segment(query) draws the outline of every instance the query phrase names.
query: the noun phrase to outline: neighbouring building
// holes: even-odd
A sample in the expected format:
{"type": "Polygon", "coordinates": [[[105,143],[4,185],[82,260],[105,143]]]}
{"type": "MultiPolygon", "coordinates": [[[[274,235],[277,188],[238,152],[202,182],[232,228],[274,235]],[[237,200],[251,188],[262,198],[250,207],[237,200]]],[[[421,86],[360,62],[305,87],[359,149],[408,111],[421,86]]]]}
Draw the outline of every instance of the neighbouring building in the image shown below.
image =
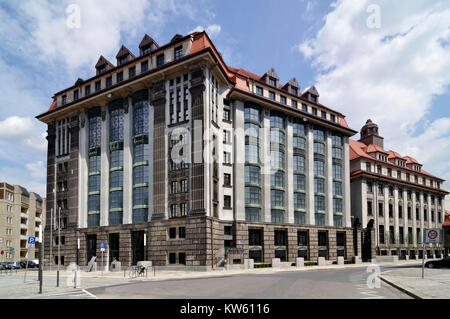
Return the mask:
{"type": "Polygon", "coordinates": [[[0,250],[4,250],[3,261],[0,255],[0,261],[9,262],[32,260],[36,261],[39,257],[39,242],[33,247],[28,247],[28,237],[39,237],[39,226],[44,225],[45,217],[45,199],[42,199],[37,193],[29,192],[24,187],[16,185],[12,185],[2,182],[0,185],[0,250]]]}
{"type": "MultiPolygon", "coordinates": [[[[376,255],[397,255],[401,258],[406,256],[422,258],[422,241],[424,228],[442,228],[445,216],[445,204],[444,197],[449,193],[442,188],[444,180],[430,174],[422,169],[422,165],[410,156],[403,156],[393,151],[384,149],[384,138],[379,135],[378,126],[369,119],[361,130],[359,141],[350,140],[350,154],[352,215],[359,219],[363,227],[372,226],[375,230],[376,255]]],[[[443,252],[443,244],[430,244],[426,246],[427,257],[440,256],[443,252]]]]}
{"type": "Polygon", "coordinates": [[[448,256],[450,255],[450,211],[446,211],[445,214],[445,220],[443,226],[444,241],[445,251],[445,255],[448,256]]]}
{"type": "Polygon", "coordinates": [[[206,269],[229,260],[242,263],[244,258],[252,258],[258,263],[271,263],[273,257],[293,263],[298,256],[315,261],[321,256],[334,262],[339,255],[349,259],[361,252],[361,230],[351,228],[349,137],[358,133],[347,126],[344,115],[321,104],[317,90],[313,87],[302,91],[295,78],[282,85],[274,68],[262,76],[226,65],[222,58],[205,32],[197,32],[184,36],[176,35],[168,44],[160,46],[146,34],[139,46],[140,54],[136,57],[123,45],[118,52],[116,66],[101,56],[97,64],[95,76],[86,80],[78,79],[74,85],[55,94],[50,110],[36,117],[48,125],[47,216],[61,208],[62,224],[61,239],[50,238],[50,219],[45,234],[45,245],[52,245],[53,253],[46,247],[46,262],[57,263],[56,244],[61,243],[61,263],[65,265],[77,261],[84,266],[95,256],[100,256],[100,243],[106,244],[105,261],[120,260],[125,267],[145,258],[157,265],[186,265],[206,269]]]}

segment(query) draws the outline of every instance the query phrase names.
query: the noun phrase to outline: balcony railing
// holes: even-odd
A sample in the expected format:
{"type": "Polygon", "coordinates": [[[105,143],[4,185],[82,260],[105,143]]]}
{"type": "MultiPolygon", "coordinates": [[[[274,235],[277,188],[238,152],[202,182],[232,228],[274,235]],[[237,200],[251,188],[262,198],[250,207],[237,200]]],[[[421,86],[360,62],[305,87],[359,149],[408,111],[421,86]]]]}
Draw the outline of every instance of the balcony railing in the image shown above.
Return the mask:
{"type": "Polygon", "coordinates": [[[25,224],[21,224],[20,227],[22,229],[27,230],[28,228],[29,227],[25,224]]]}
{"type": "Polygon", "coordinates": [[[41,223],[42,223],[42,219],[39,217],[35,217],[35,221],[41,223]]]}
{"type": "Polygon", "coordinates": [[[21,218],[23,218],[28,219],[28,215],[24,213],[21,213],[21,218]]]}

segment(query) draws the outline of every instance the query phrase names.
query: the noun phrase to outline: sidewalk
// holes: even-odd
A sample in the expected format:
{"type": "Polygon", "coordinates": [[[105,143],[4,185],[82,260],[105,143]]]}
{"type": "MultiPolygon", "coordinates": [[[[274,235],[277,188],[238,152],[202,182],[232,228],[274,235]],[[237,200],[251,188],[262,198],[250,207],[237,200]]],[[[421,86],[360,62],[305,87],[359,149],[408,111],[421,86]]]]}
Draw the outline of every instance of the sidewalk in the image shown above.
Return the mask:
{"type": "Polygon", "coordinates": [[[386,271],[381,274],[381,278],[398,289],[402,290],[406,293],[418,299],[450,299],[450,269],[431,269],[425,268],[425,278],[422,280],[422,267],[412,268],[386,271]]]}
{"type": "MultiPolygon", "coordinates": [[[[116,272],[79,272],[80,280],[78,290],[85,289],[118,285],[146,281],[178,280],[183,279],[205,278],[231,276],[243,274],[270,274],[280,272],[297,272],[327,270],[333,270],[359,268],[364,268],[373,264],[369,263],[363,263],[361,264],[335,265],[319,266],[309,266],[301,268],[292,267],[270,268],[261,268],[245,270],[241,269],[231,270],[218,270],[206,272],[155,270],[157,272],[149,271],[147,276],[132,279],[126,271],[116,272]]],[[[55,270],[49,271],[44,271],[43,292],[42,296],[39,293],[38,270],[27,271],[27,282],[24,284],[24,272],[22,271],[7,275],[4,274],[0,275],[0,298],[14,299],[50,297],[67,293],[74,291],[73,279],[74,273],[63,270],[60,271],[60,286],[56,287],[57,273],[55,270]]],[[[409,266],[419,265],[421,262],[413,261],[401,261],[397,263],[390,263],[376,264],[380,266],[402,265],[409,266]]]]}

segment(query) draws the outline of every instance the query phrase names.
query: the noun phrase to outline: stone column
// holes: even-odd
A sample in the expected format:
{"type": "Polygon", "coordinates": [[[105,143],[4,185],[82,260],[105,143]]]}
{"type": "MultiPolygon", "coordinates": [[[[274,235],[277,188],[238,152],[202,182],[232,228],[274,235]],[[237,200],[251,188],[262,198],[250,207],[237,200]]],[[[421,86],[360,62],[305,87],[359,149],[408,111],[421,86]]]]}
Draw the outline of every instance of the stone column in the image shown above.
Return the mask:
{"type": "Polygon", "coordinates": [[[124,142],[123,147],[123,161],[124,165],[123,174],[123,224],[132,224],[132,202],[133,180],[133,166],[132,151],[133,147],[132,136],[132,127],[133,113],[131,97],[127,97],[129,98],[124,98],[123,103],[124,104],[123,133],[124,142]]]}
{"type": "Polygon", "coordinates": [[[433,226],[433,224],[431,216],[432,212],[431,214],[432,209],[431,204],[431,196],[429,193],[427,196],[427,205],[428,207],[427,212],[428,218],[428,222],[427,224],[428,228],[432,228],[433,226]]]}
{"type": "MultiPolygon", "coordinates": [[[[47,134],[46,138],[48,142],[47,155],[47,183],[46,206],[45,223],[42,224],[45,225],[44,238],[44,261],[45,265],[53,265],[54,261],[53,256],[50,255],[50,248],[53,244],[53,240],[50,236],[50,229],[52,224],[51,217],[51,211],[55,212],[56,200],[54,191],[56,178],[56,162],[55,164],[56,141],[55,122],[50,122],[52,123],[48,123],[47,134]]],[[[19,250],[16,254],[21,252],[19,250]]]]}
{"type": "Polygon", "coordinates": [[[362,227],[365,228],[368,222],[368,216],[367,197],[367,181],[364,177],[361,181],[360,186],[361,184],[361,195],[362,193],[361,200],[361,210],[362,208],[361,218],[360,222],[362,227]]]}
{"type": "MultiPolygon", "coordinates": [[[[148,221],[151,221],[154,211],[154,152],[154,139],[151,132],[154,132],[154,123],[155,123],[154,119],[155,115],[154,112],[154,108],[149,102],[149,129],[148,127],[149,135],[148,143],[149,157],[149,164],[148,171],[149,169],[148,192],[148,202],[149,206],[148,217],[148,221]]],[[[147,99],[149,100],[151,95],[151,91],[149,89],[147,92],[148,94],[147,99]]],[[[149,237],[147,234],[147,238],[149,237]]],[[[148,244],[147,249],[148,251],[148,244]]],[[[146,233],[149,234],[149,232],[146,233]]]]}
{"type": "Polygon", "coordinates": [[[154,110],[153,146],[153,204],[154,210],[152,216],[152,220],[164,219],[168,217],[166,205],[167,180],[166,169],[167,162],[166,131],[166,114],[165,110],[166,98],[165,81],[163,80],[154,84],[151,93],[150,100],[154,110]]]}
{"type": "Polygon", "coordinates": [[[326,205],[327,219],[326,223],[330,226],[334,226],[334,222],[333,217],[334,217],[333,206],[333,176],[332,167],[333,163],[332,154],[332,143],[331,132],[327,130],[326,137],[326,159],[325,161],[327,178],[325,182],[326,184],[325,186],[327,194],[326,197],[326,205]]]}
{"type": "MultiPolygon", "coordinates": [[[[72,114],[69,118],[70,134],[66,131],[66,134],[69,134],[70,138],[70,151],[68,169],[69,170],[68,175],[68,217],[67,221],[70,228],[74,227],[78,227],[78,184],[79,162],[79,114],[72,114]]],[[[66,145],[66,150],[68,150],[69,145],[66,145]]],[[[66,125],[66,130],[69,128],[66,125]]]]}
{"type": "Polygon", "coordinates": [[[294,208],[293,175],[293,155],[294,157],[293,148],[293,129],[291,121],[287,120],[286,133],[286,147],[285,154],[287,154],[286,164],[286,172],[285,176],[286,188],[285,194],[286,198],[286,222],[292,224],[294,223],[294,208]]]}
{"type": "Polygon", "coordinates": [[[100,217],[100,226],[109,226],[109,153],[110,155],[109,146],[109,127],[110,117],[107,106],[102,106],[101,113],[102,118],[101,137],[101,184],[100,217]]]}
{"type": "Polygon", "coordinates": [[[207,215],[207,205],[205,201],[205,193],[208,189],[208,185],[205,185],[205,175],[206,171],[205,162],[203,157],[204,131],[207,126],[204,119],[205,115],[204,95],[205,89],[205,77],[204,70],[200,68],[191,71],[191,85],[190,90],[192,98],[192,117],[192,129],[191,131],[193,135],[192,154],[191,167],[191,209],[189,213],[191,215],[207,215]]]}
{"type": "Polygon", "coordinates": [[[314,190],[314,133],[312,125],[307,125],[308,129],[307,134],[307,163],[308,163],[307,167],[308,173],[306,177],[307,179],[307,205],[308,205],[307,222],[310,225],[315,225],[315,213],[314,190]]]}
{"type": "Polygon", "coordinates": [[[394,208],[394,232],[395,244],[398,245],[399,237],[399,211],[398,207],[399,203],[398,194],[398,187],[396,186],[394,186],[394,208]]]}
{"type": "MultiPolygon", "coordinates": [[[[233,184],[234,212],[236,220],[244,221],[246,219],[245,214],[245,152],[244,109],[244,105],[242,101],[236,100],[234,110],[234,119],[235,133],[233,145],[234,145],[234,156],[235,168],[233,174],[233,184]]],[[[264,220],[263,215],[260,220],[264,220]]]]}
{"type": "Polygon", "coordinates": [[[413,247],[417,248],[417,242],[418,244],[417,237],[417,223],[418,221],[416,219],[416,193],[414,190],[412,193],[412,221],[413,235],[412,233],[413,241],[413,247]]]}
{"type": "Polygon", "coordinates": [[[271,221],[271,169],[270,140],[270,115],[269,111],[262,109],[263,125],[260,136],[260,142],[261,162],[261,170],[262,174],[261,179],[261,185],[262,189],[261,191],[263,203],[262,209],[263,221],[270,223],[271,221]]]}
{"type": "Polygon", "coordinates": [[[344,143],[344,156],[343,161],[344,165],[343,174],[343,184],[344,198],[343,202],[344,218],[345,218],[344,225],[346,227],[351,227],[351,196],[350,185],[351,187],[350,178],[350,169],[349,146],[349,137],[343,137],[344,143]]]}
{"type": "Polygon", "coordinates": [[[402,205],[403,210],[404,228],[403,232],[404,242],[402,243],[401,244],[405,246],[408,246],[409,241],[408,240],[408,202],[407,191],[405,187],[403,190],[403,207],[402,205]]]}
{"type": "Polygon", "coordinates": [[[420,219],[421,236],[420,241],[422,244],[424,233],[425,222],[424,219],[424,195],[422,191],[420,193],[420,215],[421,221],[420,219]]]}
{"type": "Polygon", "coordinates": [[[81,128],[79,134],[79,168],[78,191],[78,222],[79,228],[87,228],[87,213],[88,209],[87,205],[88,201],[87,197],[88,191],[88,133],[89,135],[87,120],[87,113],[80,113],[80,126],[81,128]]]}

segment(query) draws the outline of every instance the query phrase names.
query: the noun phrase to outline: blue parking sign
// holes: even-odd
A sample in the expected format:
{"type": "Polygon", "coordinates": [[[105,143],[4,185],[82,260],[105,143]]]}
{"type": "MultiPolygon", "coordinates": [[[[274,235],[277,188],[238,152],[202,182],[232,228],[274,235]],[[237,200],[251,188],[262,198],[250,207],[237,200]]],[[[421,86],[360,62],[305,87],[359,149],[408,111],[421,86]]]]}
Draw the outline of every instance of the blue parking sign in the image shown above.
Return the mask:
{"type": "Polygon", "coordinates": [[[105,243],[103,242],[101,242],[100,247],[101,249],[105,249],[105,243]]]}
{"type": "Polygon", "coordinates": [[[35,244],[36,238],[34,237],[28,237],[28,244],[33,245],[35,244]]]}

